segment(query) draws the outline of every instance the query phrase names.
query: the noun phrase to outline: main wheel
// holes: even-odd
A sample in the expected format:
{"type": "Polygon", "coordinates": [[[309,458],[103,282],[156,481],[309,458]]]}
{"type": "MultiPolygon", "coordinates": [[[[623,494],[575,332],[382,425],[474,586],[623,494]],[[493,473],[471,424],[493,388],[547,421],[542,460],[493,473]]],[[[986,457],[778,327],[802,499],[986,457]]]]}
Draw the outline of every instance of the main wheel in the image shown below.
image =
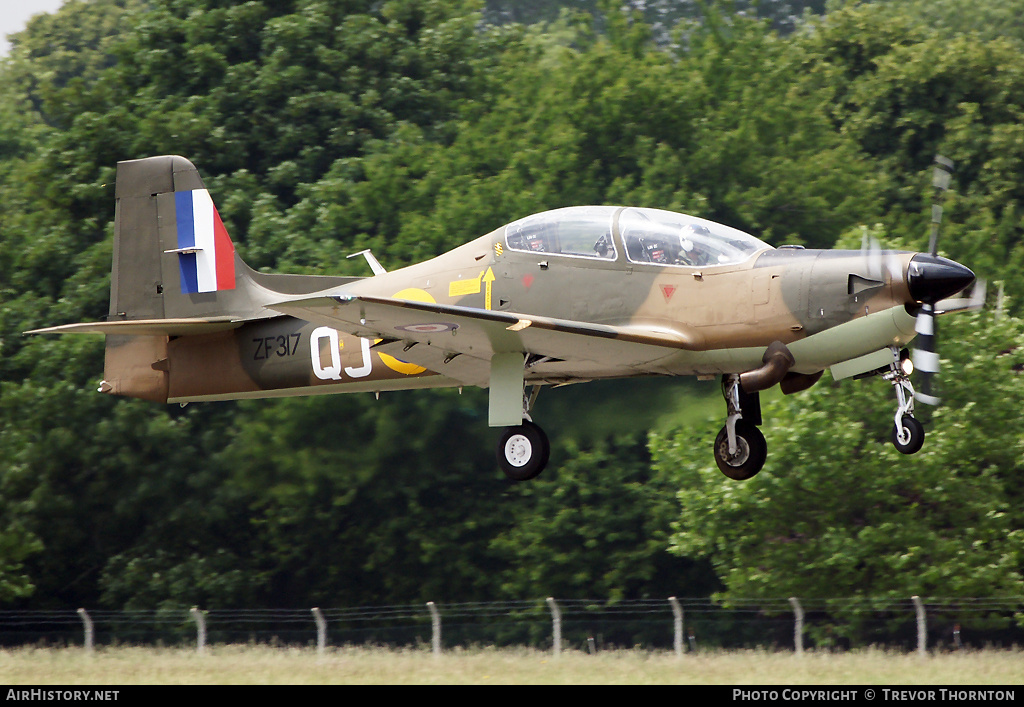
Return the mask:
{"type": "Polygon", "coordinates": [[[892,442],[896,449],[904,454],[914,454],[922,448],[925,436],[925,432],[922,424],[912,416],[907,415],[903,415],[902,420],[902,430],[897,428],[895,424],[892,431],[892,442]]]}
{"type": "Polygon", "coordinates": [[[524,421],[522,425],[506,428],[497,446],[497,457],[499,465],[507,477],[515,481],[523,481],[535,478],[543,471],[549,459],[550,447],[547,437],[541,428],[532,422],[524,421]]]}
{"type": "Polygon", "coordinates": [[[757,427],[740,419],[736,424],[737,451],[735,455],[729,455],[728,427],[723,427],[716,438],[714,445],[714,454],[718,467],[728,478],[736,480],[746,480],[757,474],[762,468],[767,458],[767,444],[763,435],[757,427]]]}

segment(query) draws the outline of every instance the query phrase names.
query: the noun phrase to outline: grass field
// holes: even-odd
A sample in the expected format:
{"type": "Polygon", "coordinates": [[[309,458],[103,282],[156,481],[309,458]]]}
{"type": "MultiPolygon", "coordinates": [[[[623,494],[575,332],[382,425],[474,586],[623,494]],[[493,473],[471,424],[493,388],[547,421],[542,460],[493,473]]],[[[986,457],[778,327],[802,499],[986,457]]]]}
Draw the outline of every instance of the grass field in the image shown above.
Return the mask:
{"type": "Polygon", "coordinates": [[[795,654],[760,651],[708,652],[677,657],[670,652],[610,651],[597,653],[563,652],[560,656],[529,649],[487,649],[453,650],[436,657],[426,650],[397,650],[362,648],[331,648],[320,655],[312,648],[299,649],[233,645],[208,647],[201,655],[195,649],[138,647],[97,648],[90,653],[81,648],[19,648],[0,651],[0,683],[8,685],[187,685],[426,684],[701,684],[724,685],[954,685],[1024,685],[1024,653],[1018,650],[974,651],[926,656],[870,650],[838,654],[816,653],[795,654]]]}

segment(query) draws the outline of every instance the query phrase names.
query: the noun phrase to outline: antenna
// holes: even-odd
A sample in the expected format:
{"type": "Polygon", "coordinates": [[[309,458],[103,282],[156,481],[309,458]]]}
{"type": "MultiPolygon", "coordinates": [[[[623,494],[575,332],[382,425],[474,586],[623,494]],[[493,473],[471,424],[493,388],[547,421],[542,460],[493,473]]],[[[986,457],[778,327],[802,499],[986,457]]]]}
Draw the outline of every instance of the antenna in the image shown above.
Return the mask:
{"type": "Polygon", "coordinates": [[[365,249],[347,256],[345,257],[350,258],[357,257],[361,255],[364,256],[375,276],[387,273],[385,269],[372,254],[370,249],[365,249]]]}

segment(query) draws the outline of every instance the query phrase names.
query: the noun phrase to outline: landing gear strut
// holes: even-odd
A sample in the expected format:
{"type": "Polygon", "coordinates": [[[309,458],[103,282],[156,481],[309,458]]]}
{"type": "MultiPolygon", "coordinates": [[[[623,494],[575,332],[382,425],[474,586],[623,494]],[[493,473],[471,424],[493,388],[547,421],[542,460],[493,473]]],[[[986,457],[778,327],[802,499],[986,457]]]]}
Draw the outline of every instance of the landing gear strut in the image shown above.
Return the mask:
{"type": "Polygon", "coordinates": [[[909,377],[909,371],[904,368],[907,358],[899,348],[892,347],[893,359],[887,371],[880,375],[893,385],[897,396],[898,406],[894,418],[894,426],[892,432],[892,442],[896,449],[904,454],[913,454],[920,450],[924,442],[925,434],[922,424],[913,416],[915,391],[909,377]]]}
{"type": "Polygon", "coordinates": [[[760,414],[759,397],[757,393],[745,393],[740,384],[740,376],[736,375],[723,376],[722,384],[728,412],[726,424],[717,436],[714,445],[714,456],[719,469],[728,477],[735,480],[746,480],[757,474],[762,468],[767,458],[767,445],[764,437],[757,426],[761,421],[760,414]]]}
{"type": "Polygon", "coordinates": [[[535,478],[543,471],[549,459],[550,445],[547,437],[541,428],[530,420],[529,412],[539,392],[540,386],[535,386],[530,396],[524,393],[523,404],[523,424],[505,428],[496,448],[498,464],[507,477],[514,481],[523,481],[535,478]]]}

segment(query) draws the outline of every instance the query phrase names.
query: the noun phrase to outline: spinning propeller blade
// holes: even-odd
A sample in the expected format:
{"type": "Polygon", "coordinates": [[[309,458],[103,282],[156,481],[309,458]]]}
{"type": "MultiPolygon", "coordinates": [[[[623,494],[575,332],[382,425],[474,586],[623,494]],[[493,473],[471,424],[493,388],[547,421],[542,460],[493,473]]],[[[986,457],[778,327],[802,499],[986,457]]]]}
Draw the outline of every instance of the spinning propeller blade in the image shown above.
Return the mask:
{"type": "Polygon", "coordinates": [[[915,369],[921,372],[921,382],[919,389],[915,391],[915,399],[922,403],[930,405],[938,405],[941,400],[933,394],[933,377],[940,372],[940,363],[935,340],[935,325],[934,306],[928,303],[924,303],[918,315],[915,325],[917,336],[917,345],[914,349],[912,359],[915,369]]]}
{"type": "Polygon", "coordinates": [[[858,288],[851,287],[850,295],[861,291],[881,287],[887,283],[902,278],[903,270],[903,265],[897,253],[891,250],[883,250],[879,240],[874,236],[869,236],[866,229],[862,241],[861,251],[865,258],[867,269],[863,276],[851,272],[851,278],[858,279],[858,288]]]}
{"type": "Polygon", "coordinates": [[[938,202],[948,188],[954,163],[940,155],[936,155],[933,182],[935,202],[932,207],[931,231],[928,254],[915,256],[912,260],[908,275],[908,283],[912,296],[922,304],[915,326],[917,334],[917,344],[913,353],[914,368],[921,372],[921,383],[915,397],[919,402],[930,405],[937,405],[940,401],[934,390],[934,380],[940,370],[940,362],[937,350],[936,303],[943,299],[959,292],[974,281],[974,274],[964,266],[937,255],[938,238],[942,215],[942,207],[938,202]]]}

